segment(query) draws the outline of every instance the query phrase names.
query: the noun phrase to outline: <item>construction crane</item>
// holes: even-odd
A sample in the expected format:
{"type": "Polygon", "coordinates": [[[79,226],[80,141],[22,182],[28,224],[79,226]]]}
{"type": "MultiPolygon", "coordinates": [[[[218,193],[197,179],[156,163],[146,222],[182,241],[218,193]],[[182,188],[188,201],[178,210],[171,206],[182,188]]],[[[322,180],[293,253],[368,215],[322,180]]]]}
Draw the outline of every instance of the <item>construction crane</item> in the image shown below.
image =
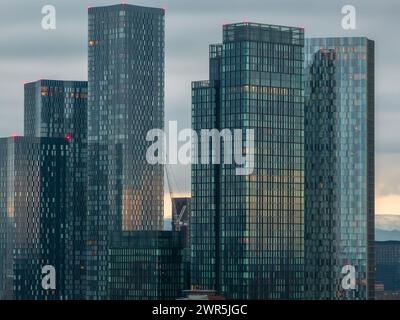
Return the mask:
{"type": "Polygon", "coordinates": [[[175,202],[174,192],[176,184],[175,178],[168,165],[165,165],[166,171],[166,175],[169,192],[170,197],[172,206],[172,226],[174,230],[179,231],[180,231],[181,227],[187,227],[188,223],[187,219],[184,220],[183,218],[188,209],[186,205],[182,206],[182,207],[179,212],[175,202]]]}

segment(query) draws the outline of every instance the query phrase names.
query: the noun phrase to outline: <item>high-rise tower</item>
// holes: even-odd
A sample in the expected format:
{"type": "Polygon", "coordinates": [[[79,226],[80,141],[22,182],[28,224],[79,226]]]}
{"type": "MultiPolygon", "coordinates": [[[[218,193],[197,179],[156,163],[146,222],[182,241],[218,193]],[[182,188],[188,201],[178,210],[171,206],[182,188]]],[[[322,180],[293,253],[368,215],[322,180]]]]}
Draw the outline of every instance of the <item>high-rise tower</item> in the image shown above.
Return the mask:
{"type": "Polygon", "coordinates": [[[85,253],[86,189],[87,104],[87,81],[39,80],[38,81],[25,84],[24,103],[24,129],[26,137],[46,138],[57,139],[68,144],[68,155],[65,163],[66,167],[65,185],[62,191],[65,196],[65,220],[59,222],[65,224],[65,233],[63,237],[65,251],[59,253],[65,260],[65,267],[62,278],[65,282],[62,299],[80,299],[84,298],[85,268],[85,253]]]}
{"type": "Polygon", "coordinates": [[[254,154],[254,169],[251,175],[236,176],[235,164],[195,164],[192,168],[192,215],[191,228],[192,250],[192,289],[214,290],[230,299],[301,299],[303,290],[303,264],[304,254],[303,231],[303,81],[302,76],[304,36],[304,30],[299,28],[250,23],[227,24],[223,28],[223,43],[210,46],[210,81],[194,82],[192,86],[192,127],[199,133],[204,129],[253,129],[255,134],[254,149],[246,143],[241,152],[254,154]]]}
{"type": "Polygon", "coordinates": [[[150,129],[164,129],[164,10],[160,9],[121,4],[112,6],[89,8],[88,68],[88,204],[87,297],[93,299],[107,299],[108,255],[111,242],[118,241],[123,232],[163,230],[163,179],[164,173],[162,165],[151,165],[146,160],[146,151],[149,144],[145,138],[150,129]]]}
{"type": "Polygon", "coordinates": [[[66,260],[64,255],[66,243],[65,238],[67,233],[66,218],[66,191],[67,162],[69,150],[68,142],[62,139],[52,138],[19,137],[0,138],[0,230],[2,234],[0,241],[0,248],[2,255],[0,259],[0,294],[3,298],[21,300],[56,300],[65,299],[65,292],[66,260]],[[52,267],[55,272],[55,287],[47,288],[43,286],[43,271],[45,267],[52,267]]]}
{"type": "Polygon", "coordinates": [[[306,273],[306,299],[373,299],[374,285],[374,93],[374,42],[363,37],[354,38],[326,38],[306,39],[305,80],[305,239],[306,273]],[[349,277],[353,277],[354,288],[349,277]],[[343,282],[345,275],[347,280],[343,282]]]}

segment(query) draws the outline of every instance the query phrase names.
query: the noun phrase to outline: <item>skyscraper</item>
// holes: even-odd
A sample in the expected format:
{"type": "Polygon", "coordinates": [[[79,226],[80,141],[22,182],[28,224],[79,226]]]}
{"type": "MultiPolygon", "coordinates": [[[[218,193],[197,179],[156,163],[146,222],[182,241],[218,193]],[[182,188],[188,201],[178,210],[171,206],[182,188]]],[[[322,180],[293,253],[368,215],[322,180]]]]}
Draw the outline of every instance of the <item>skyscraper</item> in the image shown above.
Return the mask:
{"type": "Polygon", "coordinates": [[[66,197],[66,211],[65,222],[66,226],[64,255],[66,267],[64,271],[65,286],[64,299],[80,299],[84,298],[85,264],[85,244],[86,190],[87,112],[87,82],[80,81],[40,80],[25,85],[24,131],[26,137],[49,138],[55,138],[68,141],[69,151],[66,166],[67,173],[64,193],[66,197]]]}
{"type": "Polygon", "coordinates": [[[0,259],[0,265],[1,283],[0,294],[7,299],[26,300],[57,300],[64,299],[66,261],[64,255],[65,251],[66,219],[66,196],[65,192],[66,178],[66,163],[68,155],[68,143],[62,139],[25,137],[0,138],[0,226],[2,233],[0,248],[4,254],[0,259]],[[55,282],[55,288],[47,289],[43,287],[42,282],[45,275],[41,272],[45,266],[53,266],[56,273],[55,282]]]}
{"type": "Polygon", "coordinates": [[[121,4],[104,7],[89,8],[88,71],[88,201],[87,297],[91,299],[107,299],[108,263],[108,255],[112,240],[117,239],[124,232],[158,230],[163,230],[163,178],[164,174],[162,165],[150,165],[146,160],[146,151],[149,144],[145,138],[150,129],[164,129],[164,10],[121,4]]]}
{"type": "Polygon", "coordinates": [[[374,42],[365,38],[318,38],[306,40],[305,81],[305,219],[306,287],[306,299],[373,299],[374,274],[374,42]],[[355,270],[355,289],[343,287],[342,282],[349,270],[355,270]]]}
{"type": "Polygon", "coordinates": [[[210,80],[192,83],[192,126],[199,134],[202,129],[254,129],[255,141],[253,151],[246,144],[243,153],[254,152],[254,170],[251,175],[237,176],[234,164],[195,164],[192,168],[192,216],[191,227],[192,249],[192,289],[214,290],[230,299],[302,299],[304,250],[303,235],[303,94],[303,62],[304,30],[299,28],[250,23],[238,23],[223,26],[223,44],[210,45],[210,80]]]}

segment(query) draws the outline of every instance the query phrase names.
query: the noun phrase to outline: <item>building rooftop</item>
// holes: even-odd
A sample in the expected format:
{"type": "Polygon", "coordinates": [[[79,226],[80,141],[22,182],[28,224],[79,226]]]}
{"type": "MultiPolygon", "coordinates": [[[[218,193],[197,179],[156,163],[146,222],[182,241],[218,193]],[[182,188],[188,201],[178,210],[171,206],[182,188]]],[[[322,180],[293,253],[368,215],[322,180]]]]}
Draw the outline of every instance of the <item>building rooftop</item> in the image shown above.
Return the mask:
{"type": "Polygon", "coordinates": [[[271,42],[304,45],[304,28],[285,26],[266,24],[247,22],[242,22],[240,23],[227,24],[223,26],[223,42],[255,41],[264,42],[271,42]]]}
{"type": "Polygon", "coordinates": [[[108,6],[103,6],[89,7],[88,10],[89,12],[96,11],[109,11],[118,10],[118,11],[123,9],[126,10],[133,10],[137,11],[140,10],[146,12],[165,12],[165,8],[148,7],[135,5],[123,3],[119,3],[121,4],[117,4],[108,6]]]}

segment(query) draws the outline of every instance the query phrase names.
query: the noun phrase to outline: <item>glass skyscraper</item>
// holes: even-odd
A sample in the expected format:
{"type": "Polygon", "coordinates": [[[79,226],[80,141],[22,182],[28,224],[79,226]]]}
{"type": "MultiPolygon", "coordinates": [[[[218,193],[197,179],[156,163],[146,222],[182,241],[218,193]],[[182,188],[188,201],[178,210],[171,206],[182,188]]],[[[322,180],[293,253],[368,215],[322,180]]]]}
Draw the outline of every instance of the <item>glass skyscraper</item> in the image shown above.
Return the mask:
{"type": "Polygon", "coordinates": [[[25,84],[24,132],[26,137],[49,138],[56,138],[68,142],[69,150],[66,166],[67,173],[64,193],[66,197],[65,234],[65,250],[62,254],[65,258],[66,267],[64,271],[65,286],[64,299],[82,299],[84,295],[85,267],[85,244],[86,190],[86,160],[87,128],[87,81],[40,80],[35,82],[25,84]]]}
{"type": "MultiPolygon", "coordinates": [[[[197,290],[215,290],[229,299],[302,299],[304,277],[303,270],[304,257],[303,202],[303,148],[304,130],[303,126],[304,96],[303,88],[304,30],[300,28],[249,23],[223,25],[223,44],[210,45],[210,80],[192,83],[192,127],[198,134],[205,129],[254,129],[255,141],[253,151],[245,144],[243,153],[254,153],[254,170],[251,175],[237,176],[234,164],[193,164],[192,169],[192,212],[191,229],[192,251],[192,289],[197,290]]],[[[198,154],[198,160],[205,156],[198,154]]]]}
{"type": "Polygon", "coordinates": [[[305,52],[305,228],[306,298],[311,299],[373,299],[374,281],[374,117],[374,42],[365,38],[326,38],[306,39],[305,52]],[[347,273],[342,271],[345,266],[355,267],[355,280],[356,286],[354,290],[343,287],[342,282],[347,273]]]}
{"type": "Polygon", "coordinates": [[[110,6],[89,8],[88,66],[88,233],[87,250],[87,298],[92,299],[108,299],[108,286],[109,250],[113,241],[117,241],[122,232],[159,230],[163,230],[163,187],[164,171],[162,165],[151,165],[146,160],[146,152],[150,143],[145,141],[149,129],[164,129],[164,10],[123,4],[110,6]]]}
{"type": "Polygon", "coordinates": [[[68,143],[62,139],[25,137],[0,138],[0,230],[2,235],[0,246],[2,253],[0,260],[0,296],[8,299],[25,300],[57,300],[64,299],[66,261],[64,256],[65,250],[66,222],[66,186],[68,147],[68,143]],[[42,269],[45,265],[55,267],[56,277],[56,289],[45,290],[42,285],[43,278],[42,269]]]}

